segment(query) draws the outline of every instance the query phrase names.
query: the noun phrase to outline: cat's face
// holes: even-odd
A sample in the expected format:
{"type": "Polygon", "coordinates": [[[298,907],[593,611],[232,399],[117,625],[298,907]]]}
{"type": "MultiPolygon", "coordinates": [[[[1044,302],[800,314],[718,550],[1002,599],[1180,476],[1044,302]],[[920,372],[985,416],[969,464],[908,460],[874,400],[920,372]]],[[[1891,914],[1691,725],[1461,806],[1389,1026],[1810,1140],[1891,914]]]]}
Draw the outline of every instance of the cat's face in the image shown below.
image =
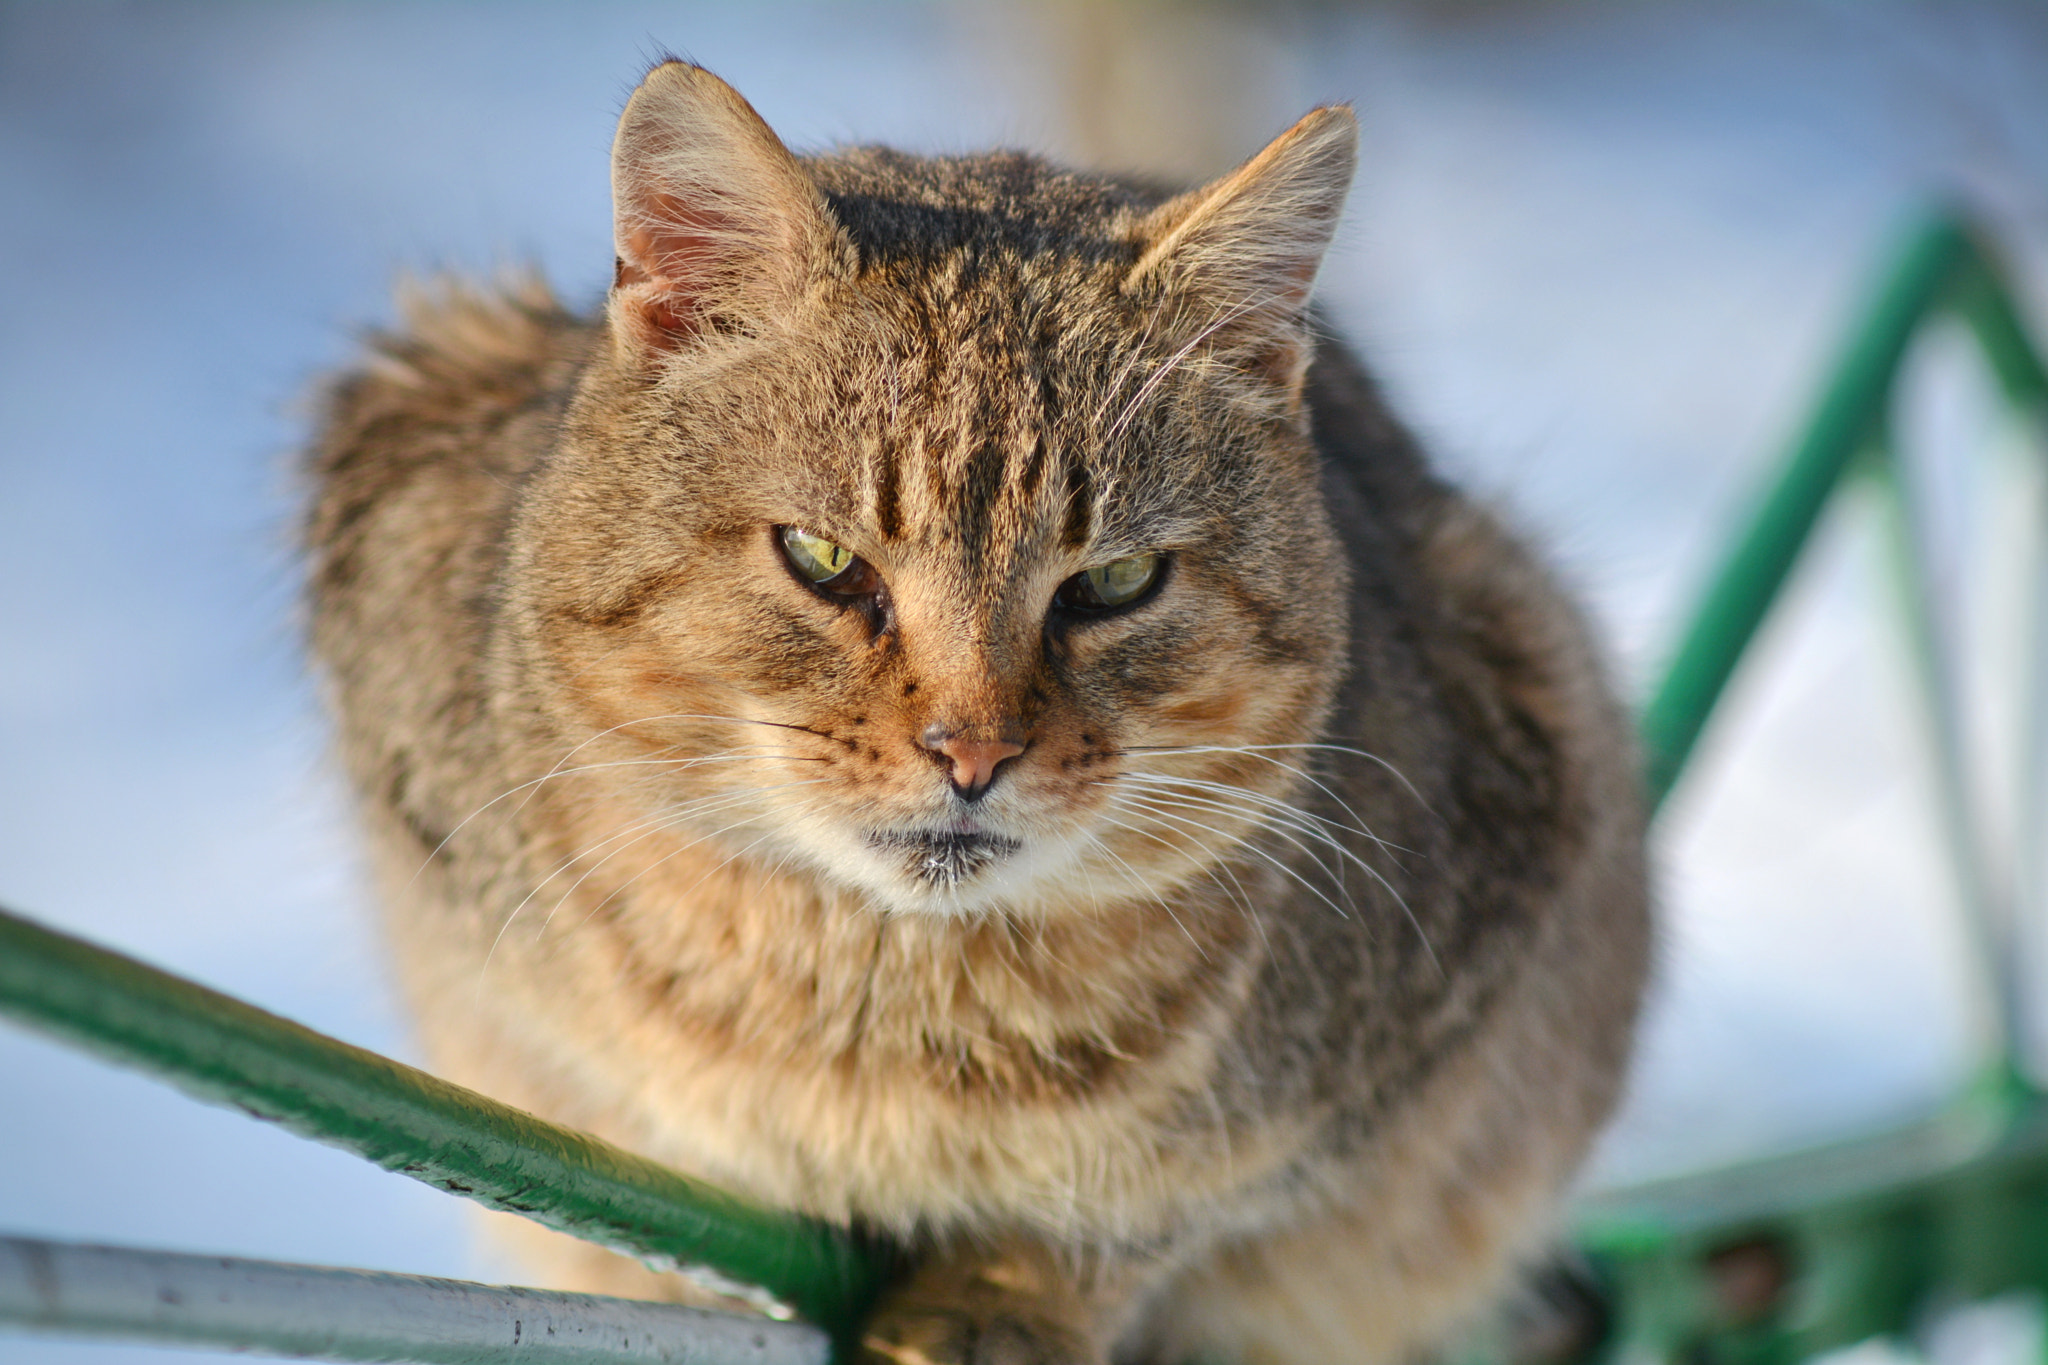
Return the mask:
{"type": "Polygon", "coordinates": [[[802,262],[785,297],[736,302],[726,276],[678,300],[674,278],[705,258],[701,235],[636,268],[629,231],[612,315],[617,345],[580,394],[561,455],[534,483],[516,531],[529,684],[574,765],[591,764],[664,839],[707,840],[737,856],[801,867],[899,911],[1058,913],[1162,891],[1208,870],[1297,786],[1344,656],[1344,574],[1322,511],[1296,399],[1298,332],[1212,344],[1179,276],[1144,259],[1190,210],[1139,211],[1102,186],[1075,184],[1018,159],[933,164],[859,155],[794,169],[805,185],[769,184],[798,203],[745,211],[825,214],[824,223],[778,224],[762,272],[802,262]],[[634,314],[636,271],[666,287],[634,314]]]}

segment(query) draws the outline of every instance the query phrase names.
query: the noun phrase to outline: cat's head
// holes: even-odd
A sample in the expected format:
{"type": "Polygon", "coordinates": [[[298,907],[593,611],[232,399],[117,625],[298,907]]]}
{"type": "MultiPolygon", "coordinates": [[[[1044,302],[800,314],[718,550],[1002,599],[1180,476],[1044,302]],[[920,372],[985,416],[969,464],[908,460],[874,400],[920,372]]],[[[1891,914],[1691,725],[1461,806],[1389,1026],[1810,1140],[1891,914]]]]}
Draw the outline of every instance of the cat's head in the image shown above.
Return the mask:
{"type": "Polygon", "coordinates": [[[799,161],[734,91],[702,69],[671,62],[652,71],[624,111],[613,158],[617,264],[606,327],[555,454],[527,491],[513,533],[519,683],[570,763],[591,765],[653,830],[812,873],[898,911],[1057,913],[1154,895],[1204,873],[1296,791],[1345,659],[1346,572],[1320,499],[1300,389],[1314,343],[1304,309],[1351,176],[1356,127],[1345,109],[1314,111],[1230,177],[1167,202],[1015,154],[928,160],[870,148],[799,161]]]}

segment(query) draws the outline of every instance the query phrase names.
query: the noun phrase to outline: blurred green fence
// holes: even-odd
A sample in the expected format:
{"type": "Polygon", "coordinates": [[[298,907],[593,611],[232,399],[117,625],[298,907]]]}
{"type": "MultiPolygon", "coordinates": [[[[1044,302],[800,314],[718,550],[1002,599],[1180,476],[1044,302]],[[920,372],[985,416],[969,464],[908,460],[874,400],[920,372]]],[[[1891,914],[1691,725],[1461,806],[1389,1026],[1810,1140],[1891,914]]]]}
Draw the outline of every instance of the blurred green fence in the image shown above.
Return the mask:
{"type": "Polygon", "coordinates": [[[1796,1360],[1883,1334],[1908,1336],[1943,1306],[2021,1290],[2048,1294],[2048,1101],[2019,1063],[2027,1010],[2020,931],[2034,886],[2029,854],[2043,826],[2043,554],[2035,546],[2024,640],[2026,733],[2006,737],[2020,747],[2017,856],[2002,868],[1990,859],[1952,671],[1941,646],[1931,567],[1894,428],[1897,381],[1912,344],[1934,324],[1956,321],[1969,331],[2037,460],[2048,461],[2048,374],[1985,243],[1963,215],[1940,211],[1914,231],[1850,338],[1809,421],[1746,530],[1728,552],[1642,721],[1654,800],[1671,791],[1726,684],[1825,511],[1849,483],[1873,481],[1881,493],[1893,545],[1905,656],[1918,674],[1934,761],[1931,778],[1957,893],[1985,987],[1996,998],[1996,1040],[1980,1078],[1948,1109],[1904,1131],[1608,1194],[1582,1210],[1582,1242],[1605,1284],[1614,1317],[1606,1348],[1615,1359],[1762,1365],[1796,1360]]]}
{"type": "MultiPolygon", "coordinates": [[[[2048,1292],[2048,1102],[2015,1064],[2020,1014],[2013,891],[1985,864],[1952,689],[1935,641],[1926,573],[1891,436],[1895,383],[1913,340],[1930,324],[1954,317],[1969,327],[2014,411],[2048,451],[2048,379],[1989,253],[1963,217],[1941,212],[1916,231],[1850,342],[1777,482],[1726,559],[1643,718],[1651,791],[1660,803],[1678,779],[1715,705],[1823,513],[1845,483],[1868,475],[1889,492],[1900,552],[1905,620],[1928,698],[1947,839],[1983,966],[2001,1001],[1999,1048],[1983,1079],[1948,1110],[1905,1132],[1604,1195],[1582,1209],[1583,1288],[1601,1328],[1558,1349],[1622,1362],[1765,1365],[1912,1328],[1932,1305],[2020,1288],[2048,1292]]],[[[828,1348],[841,1358],[892,1269],[888,1252],[839,1229],[744,1204],[656,1164],[63,934],[0,913],[0,1012],[181,1087],[443,1189],[667,1267],[692,1266],[758,1290],[765,1307],[824,1329],[534,1291],[0,1238],[0,1324],[347,1360],[822,1361],[828,1348]]],[[[2024,829],[2040,828],[2039,764],[2025,763],[2024,829]]],[[[2041,678],[2026,693],[2038,712],[2041,678]]]]}

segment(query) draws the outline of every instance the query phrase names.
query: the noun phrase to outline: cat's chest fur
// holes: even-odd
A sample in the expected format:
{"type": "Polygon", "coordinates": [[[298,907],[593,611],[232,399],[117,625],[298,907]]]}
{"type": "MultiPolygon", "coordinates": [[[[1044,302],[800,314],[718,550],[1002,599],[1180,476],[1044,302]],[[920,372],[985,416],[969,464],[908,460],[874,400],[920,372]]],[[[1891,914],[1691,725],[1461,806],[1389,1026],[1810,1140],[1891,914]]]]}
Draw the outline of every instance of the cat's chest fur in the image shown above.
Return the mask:
{"type": "MultiPolygon", "coordinates": [[[[1146,913],[1082,914],[1057,923],[887,916],[805,878],[744,865],[681,837],[647,839],[598,867],[496,940],[457,1012],[426,1011],[439,1050],[466,1081],[583,1124],[767,1202],[906,1228],[949,1225],[992,1213],[1117,1236],[1152,1232],[1167,1190],[1242,1184],[1297,1147],[1299,1133],[1251,1134],[1215,1107],[1219,1055],[1259,968],[1257,930],[1224,895],[1155,902],[1146,913]],[[474,1004],[499,1017],[504,1045],[477,1049],[474,1004]]],[[[557,822],[572,848],[599,846],[629,815],[593,801],[557,822]]],[[[426,954],[446,962],[450,945],[433,944],[426,954]]]]}

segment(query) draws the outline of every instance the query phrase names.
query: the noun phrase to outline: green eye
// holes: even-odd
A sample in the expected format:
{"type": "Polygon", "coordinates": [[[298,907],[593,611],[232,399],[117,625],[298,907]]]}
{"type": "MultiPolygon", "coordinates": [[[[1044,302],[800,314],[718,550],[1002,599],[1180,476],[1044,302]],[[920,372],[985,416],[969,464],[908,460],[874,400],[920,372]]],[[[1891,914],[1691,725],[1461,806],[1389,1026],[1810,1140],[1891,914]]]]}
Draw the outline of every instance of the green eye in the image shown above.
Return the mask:
{"type": "Polygon", "coordinates": [[[1130,605],[1145,595],[1158,582],[1165,558],[1155,552],[1129,557],[1087,570],[1065,581],[1054,595],[1059,606],[1082,611],[1101,611],[1130,605]]]}
{"type": "Polygon", "coordinates": [[[786,526],[779,529],[779,538],[785,556],[799,575],[811,584],[834,594],[850,596],[870,592],[878,586],[879,580],[871,568],[845,547],[795,527],[786,526]]]}
{"type": "Polygon", "coordinates": [[[805,578],[814,583],[822,583],[839,575],[853,563],[855,556],[844,547],[794,527],[784,527],[781,533],[782,544],[790,561],[805,578]]]}

